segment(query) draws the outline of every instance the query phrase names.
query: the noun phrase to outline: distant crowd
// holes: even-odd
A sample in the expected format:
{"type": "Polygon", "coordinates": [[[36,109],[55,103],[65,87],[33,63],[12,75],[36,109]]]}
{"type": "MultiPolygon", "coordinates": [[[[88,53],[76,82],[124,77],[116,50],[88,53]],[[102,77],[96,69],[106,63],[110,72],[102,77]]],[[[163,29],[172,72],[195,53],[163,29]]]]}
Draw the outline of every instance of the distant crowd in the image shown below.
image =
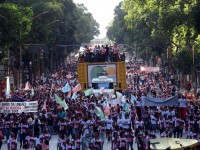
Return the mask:
{"type": "MultiPolygon", "coordinates": [[[[124,98],[116,96],[103,94],[99,96],[92,95],[85,96],[84,91],[74,88],[78,86],[77,76],[77,63],[71,62],[61,67],[48,76],[42,76],[36,79],[34,87],[34,95],[31,95],[31,91],[22,89],[12,91],[12,93],[33,101],[38,101],[38,112],[34,113],[4,114],[0,114],[0,150],[2,145],[6,143],[9,150],[17,150],[20,148],[24,150],[50,150],[52,136],[56,136],[57,146],[52,149],[63,150],[103,150],[107,141],[106,146],[110,145],[109,149],[114,150],[133,150],[135,146],[140,150],[150,150],[150,140],[157,138],[167,138],[171,137],[180,138],[197,139],[200,143],[200,105],[199,101],[191,101],[187,99],[179,93],[179,104],[172,106],[154,106],[148,107],[143,105],[143,101],[148,97],[167,98],[176,94],[177,88],[173,82],[166,81],[164,74],[160,72],[154,73],[144,73],[139,70],[140,66],[144,63],[132,62],[127,63],[127,82],[128,86],[126,91],[123,91],[124,98]],[[68,83],[70,88],[63,93],[63,87],[68,83]],[[61,98],[59,101],[57,97],[61,98]]],[[[13,101],[13,99],[7,99],[7,101],[13,101]]],[[[98,53],[97,50],[92,53],[98,53]]]]}

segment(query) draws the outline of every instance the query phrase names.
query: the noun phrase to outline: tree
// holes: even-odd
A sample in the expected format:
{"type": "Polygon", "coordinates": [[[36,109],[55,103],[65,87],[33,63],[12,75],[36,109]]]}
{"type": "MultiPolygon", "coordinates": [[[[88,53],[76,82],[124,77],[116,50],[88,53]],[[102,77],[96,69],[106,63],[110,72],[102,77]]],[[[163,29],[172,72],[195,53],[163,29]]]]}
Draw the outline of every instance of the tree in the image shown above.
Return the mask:
{"type": "Polygon", "coordinates": [[[0,45],[4,48],[8,48],[16,44],[16,43],[18,44],[22,41],[28,36],[31,29],[32,22],[31,17],[32,19],[33,14],[32,10],[28,7],[19,6],[15,4],[11,4],[3,3],[1,4],[0,5],[0,20],[1,24],[0,29],[0,45]]]}
{"type": "MultiPolygon", "coordinates": [[[[199,36],[200,31],[199,27],[200,21],[199,14],[200,2],[195,0],[170,0],[166,1],[160,0],[150,0],[146,1],[142,0],[124,0],[122,6],[117,6],[115,10],[115,16],[113,21],[111,25],[109,26],[107,34],[110,39],[119,42],[129,43],[131,44],[135,43],[137,46],[137,52],[141,54],[145,59],[146,49],[150,49],[147,59],[152,56],[165,56],[162,58],[166,58],[167,50],[168,46],[172,47],[173,53],[175,60],[179,57],[183,56],[186,62],[190,62],[190,57],[187,52],[189,51],[191,52],[192,45],[195,45],[195,47],[200,47],[199,36]]],[[[181,67],[181,65],[176,65],[177,67],[181,67]]]]}
{"type": "Polygon", "coordinates": [[[118,7],[117,5],[114,11],[114,16],[115,14],[114,20],[112,21],[110,26],[108,26],[107,35],[109,39],[116,42],[117,43],[125,43],[125,36],[127,31],[126,28],[127,30],[125,23],[124,17],[126,13],[125,12],[122,8],[122,3],[119,3],[118,7]]]}

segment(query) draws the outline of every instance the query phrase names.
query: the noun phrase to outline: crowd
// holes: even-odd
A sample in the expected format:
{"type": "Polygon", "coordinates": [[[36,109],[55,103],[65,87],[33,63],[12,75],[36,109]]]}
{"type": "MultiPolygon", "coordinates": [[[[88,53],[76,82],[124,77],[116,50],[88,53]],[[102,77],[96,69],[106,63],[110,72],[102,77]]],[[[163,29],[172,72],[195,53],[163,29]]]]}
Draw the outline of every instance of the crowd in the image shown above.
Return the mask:
{"type": "MultiPolygon", "coordinates": [[[[147,74],[144,72],[140,72],[139,68],[142,63],[136,62],[131,62],[127,63],[127,80],[128,88],[123,93],[125,97],[106,95],[102,95],[98,97],[92,94],[86,97],[80,89],[78,91],[76,88],[78,84],[77,77],[77,63],[71,62],[53,72],[48,76],[42,76],[36,79],[35,85],[33,85],[34,91],[34,95],[31,94],[31,91],[22,89],[13,90],[12,93],[20,96],[32,101],[38,101],[39,104],[37,113],[6,114],[0,114],[0,150],[3,142],[7,141],[8,150],[15,150],[19,147],[24,150],[48,150],[52,135],[58,135],[57,147],[53,149],[64,150],[102,150],[105,142],[110,142],[110,149],[115,150],[133,150],[136,144],[139,150],[148,150],[150,146],[150,140],[155,138],[170,137],[194,139],[200,140],[199,128],[200,126],[200,105],[198,101],[188,101],[180,92],[179,97],[179,104],[174,106],[148,107],[143,106],[143,102],[146,97],[166,98],[175,95],[177,90],[172,80],[166,82],[164,74],[160,72],[147,74]],[[62,107],[56,98],[59,97],[66,103],[67,107],[62,107]],[[68,92],[63,92],[63,88],[67,83],[71,86],[68,92]],[[21,145],[17,145],[19,140],[21,145]]],[[[1,101],[5,101],[5,97],[1,97],[1,101]]],[[[14,101],[11,98],[6,101],[14,101]]]]}
{"type": "Polygon", "coordinates": [[[94,47],[85,46],[85,52],[81,54],[80,52],[79,61],[80,63],[87,62],[112,62],[125,61],[125,55],[124,53],[120,54],[119,47],[117,44],[112,45],[114,46],[109,45],[111,46],[105,45],[106,46],[102,45],[97,45],[93,48],[94,47]]]}

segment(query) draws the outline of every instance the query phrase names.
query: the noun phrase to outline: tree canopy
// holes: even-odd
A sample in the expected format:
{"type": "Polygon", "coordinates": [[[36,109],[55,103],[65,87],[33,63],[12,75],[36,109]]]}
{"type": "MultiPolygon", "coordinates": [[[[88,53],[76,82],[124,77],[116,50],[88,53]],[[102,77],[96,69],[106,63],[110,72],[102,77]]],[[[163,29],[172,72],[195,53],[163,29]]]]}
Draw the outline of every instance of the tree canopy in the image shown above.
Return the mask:
{"type": "MultiPolygon", "coordinates": [[[[195,47],[195,57],[199,53],[200,41],[199,42],[200,28],[200,2],[196,0],[169,0],[165,1],[161,0],[122,0],[124,1],[115,8],[115,15],[114,19],[111,24],[108,28],[107,34],[110,39],[119,42],[123,42],[126,44],[130,44],[137,43],[137,50],[142,56],[146,55],[146,50],[149,49],[150,51],[148,58],[152,55],[153,57],[158,56],[162,57],[166,59],[167,55],[167,49],[169,46],[172,47],[173,52],[172,56],[172,60],[178,57],[186,56],[190,55],[190,57],[185,57],[185,59],[188,58],[188,63],[190,62],[190,58],[192,58],[192,45],[196,46],[195,47]],[[189,51],[188,54],[185,50],[189,51]]],[[[196,67],[200,65],[197,63],[196,67]]],[[[181,67],[182,71],[185,69],[181,67]]]]}
{"type": "Polygon", "coordinates": [[[20,37],[23,43],[52,44],[57,44],[62,43],[66,41],[70,41],[72,43],[76,43],[87,42],[89,41],[99,34],[98,23],[94,19],[91,13],[88,12],[86,8],[82,5],[77,5],[71,0],[47,0],[43,1],[39,0],[6,0],[0,3],[0,19],[1,23],[0,30],[0,42],[2,47],[9,47],[15,45],[14,43],[18,42],[20,37]]]}

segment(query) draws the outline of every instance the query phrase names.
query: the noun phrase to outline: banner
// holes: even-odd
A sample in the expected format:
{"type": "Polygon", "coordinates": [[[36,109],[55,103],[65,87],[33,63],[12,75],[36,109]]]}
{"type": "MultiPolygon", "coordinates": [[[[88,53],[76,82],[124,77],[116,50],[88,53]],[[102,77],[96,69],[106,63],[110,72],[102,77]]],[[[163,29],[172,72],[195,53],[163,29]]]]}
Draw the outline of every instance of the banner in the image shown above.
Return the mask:
{"type": "Polygon", "coordinates": [[[92,87],[92,79],[94,78],[98,78],[100,76],[106,76],[108,78],[112,78],[114,83],[118,82],[117,81],[117,68],[116,64],[112,63],[114,64],[89,64],[87,67],[88,82],[90,87],[92,87]]]}
{"type": "Polygon", "coordinates": [[[38,110],[38,101],[33,101],[29,102],[0,102],[0,113],[19,113],[26,112],[24,113],[33,112],[37,112],[38,110]]]}
{"type": "Polygon", "coordinates": [[[146,97],[144,102],[144,106],[171,106],[179,104],[178,103],[178,96],[172,96],[174,97],[166,98],[154,98],[146,97]]]}
{"type": "Polygon", "coordinates": [[[159,71],[159,67],[151,67],[141,66],[140,69],[141,71],[146,73],[157,72],[159,71]]]}

